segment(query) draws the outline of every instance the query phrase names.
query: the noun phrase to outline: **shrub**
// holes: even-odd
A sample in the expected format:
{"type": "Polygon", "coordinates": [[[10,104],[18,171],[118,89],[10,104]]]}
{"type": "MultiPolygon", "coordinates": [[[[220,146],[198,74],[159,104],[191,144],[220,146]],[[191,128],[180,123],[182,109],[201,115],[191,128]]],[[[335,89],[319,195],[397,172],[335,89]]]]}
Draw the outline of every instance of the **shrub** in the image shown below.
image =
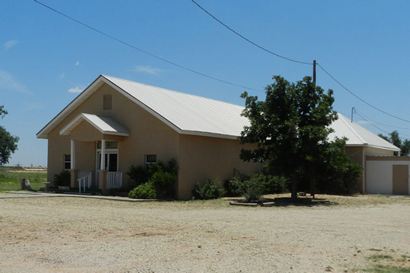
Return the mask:
{"type": "Polygon", "coordinates": [[[237,186],[242,195],[248,202],[253,201],[259,200],[261,196],[265,193],[266,189],[265,179],[266,178],[261,175],[255,175],[248,178],[250,179],[244,180],[237,180],[237,186]]]}
{"type": "Polygon", "coordinates": [[[133,182],[132,188],[134,188],[130,193],[136,189],[133,187],[138,187],[147,183],[151,184],[155,191],[156,197],[161,198],[175,198],[175,188],[177,180],[178,167],[176,159],[172,159],[166,163],[160,162],[153,164],[141,166],[131,166],[127,173],[133,182]]]}
{"type": "Polygon", "coordinates": [[[153,184],[158,198],[171,198],[175,197],[175,189],[177,178],[176,174],[162,170],[157,170],[152,176],[149,180],[148,183],[152,183],[153,184]]]}
{"type": "Polygon", "coordinates": [[[130,191],[128,195],[130,198],[139,199],[155,199],[156,197],[156,193],[154,185],[151,183],[147,182],[142,184],[141,184],[130,191]]]}
{"type": "Polygon", "coordinates": [[[131,183],[130,187],[133,188],[146,182],[149,178],[149,170],[144,166],[136,166],[132,165],[129,169],[127,173],[127,174],[130,178],[132,181],[132,185],[131,183]]]}
{"type": "Polygon", "coordinates": [[[234,176],[230,179],[225,181],[224,184],[225,195],[228,196],[240,196],[242,195],[241,191],[239,187],[240,183],[241,182],[245,180],[249,179],[249,176],[245,175],[234,169],[234,176]]]}
{"type": "Polygon", "coordinates": [[[255,201],[259,200],[262,195],[272,193],[280,193],[285,191],[287,182],[285,178],[277,176],[265,175],[261,173],[257,173],[249,178],[242,180],[238,178],[232,179],[232,187],[236,188],[239,194],[243,196],[247,201],[255,201]]]}
{"type": "Polygon", "coordinates": [[[210,179],[209,179],[203,183],[196,184],[193,189],[192,192],[194,198],[197,199],[216,199],[222,196],[223,194],[223,190],[218,181],[210,179]]]}
{"type": "Polygon", "coordinates": [[[55,175],[54,176],[53,182],[55,186],[70,186],[71,179],[71,175],[70,172],[71,171],[65,170],[55,175]]]}

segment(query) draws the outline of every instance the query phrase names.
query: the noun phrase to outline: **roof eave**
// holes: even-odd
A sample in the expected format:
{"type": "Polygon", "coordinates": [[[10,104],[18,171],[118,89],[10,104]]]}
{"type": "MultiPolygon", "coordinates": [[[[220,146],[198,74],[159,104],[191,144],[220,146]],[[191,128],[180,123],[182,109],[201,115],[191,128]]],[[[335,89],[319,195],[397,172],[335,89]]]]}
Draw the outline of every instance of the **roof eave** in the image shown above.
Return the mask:
{"type": "Polygon", "coordinates": [[[376,148],[386,150],[393,151],[397,152],[401,150],[397,147],[393,148],[394,147],[388,147],[373,145],[366,143],[362,144],[346,144],[347,147],[365,147],[376,148]]]}
{"type": "Polygon", "coordinates": [[[74,107],[79,104],[84,100],[87,98],[86,94],[90,93],[90,90],[96,89],[101,82],[104,77],[100,75],[91,83],[78,95],[66,106],[38,132],[36,133],[36,137],[42,139],[47,139],[49,131],[51,131],[53,126],[52,125],[64,118],[66,113],[70,111],[72,107],[74,107]]]}

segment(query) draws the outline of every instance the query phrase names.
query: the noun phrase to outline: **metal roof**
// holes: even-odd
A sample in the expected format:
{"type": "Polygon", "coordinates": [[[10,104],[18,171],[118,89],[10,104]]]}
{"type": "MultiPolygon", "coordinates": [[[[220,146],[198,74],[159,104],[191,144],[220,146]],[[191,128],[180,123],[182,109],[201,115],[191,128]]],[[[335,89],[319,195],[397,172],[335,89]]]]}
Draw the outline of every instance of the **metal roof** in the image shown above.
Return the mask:
{"type": "MultiPolygon", "coordinates": [[[[73,109],[74,109],[101,86],[102,83],[106,83],[161,120],[180,134],[185,134],[209,136],[214,137],[235,139],[239,137],[244,126],[249,125],[249,120],[241,115],[243,107],[236,105],[216,100],[188,94],[148,85],[110,76],[101,75],[92,83],[37,134],[38,137],[46,137],[47,133],[73,109]]],[[[356,123],[351,123],[347,118],[338,113],[339,118],[330,126],[336,131],[330,135],[330,138],[339,137],[339,138],[346,137],[348,146],[368,146],[390,150],[398,151],[400,149],[362,127],[356,123]]]]}
{"type": "Polygon", "coordinates": [[[150,109],[171,123],[178,128],[184,133],[192,132],[221,135],[235,137],[239,136],[244,126],[249,124],[249,120],[241,115],[243,107],[236,105],[216,100],[174,91],[109,76],[103,76],[111,82],[135,98],[150,109]]]}
{"type": "Polygon", "coordinates": [[[400,149],[382,138],[356,123],[351,121],[346,117],[338,112],[338,119],[331,124],[331,128],[335,131],[329,135],[330,139],[334,139],[335,137],[342,138],[344,137],[347,138],[346,145],[351,146],[366,146],[385,149],[387,150],[400,151],[400,149]]]}
{"type": "Polygon", "coordinates": [[[60,135],[67,135],[78,125],[83,121],[86,121],[103,134],[110,135],[129,136],[128,131],[121,125],[119,123],[108,117],[102,117],[92,114],[83,113],[79,115],[60,131],[60,135]]]}

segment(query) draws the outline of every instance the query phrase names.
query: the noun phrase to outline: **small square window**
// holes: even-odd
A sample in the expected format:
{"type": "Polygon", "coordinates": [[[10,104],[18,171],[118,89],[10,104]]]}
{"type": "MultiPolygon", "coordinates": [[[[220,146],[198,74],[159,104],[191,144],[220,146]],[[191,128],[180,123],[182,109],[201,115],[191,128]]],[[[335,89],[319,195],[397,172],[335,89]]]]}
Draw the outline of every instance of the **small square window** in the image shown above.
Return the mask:
{"type": "Polygon", "coordinates": [[[103,110],[111,110],[112,108],[112,96],[110,95],[103,95],[103,110]]]}
{"type": "Polygon", "coordinates": [[[153,154],[148,154],[144,156],[144,160],[145,164],[153,164],[157,163],[157,155],[153,154]]]}
{"type": "Polygon", "coordinates": [[[64,157],[64,169],[66,170],[70,170],[71,168],[71,155],[69,154],[65,154],[64,157]]]}

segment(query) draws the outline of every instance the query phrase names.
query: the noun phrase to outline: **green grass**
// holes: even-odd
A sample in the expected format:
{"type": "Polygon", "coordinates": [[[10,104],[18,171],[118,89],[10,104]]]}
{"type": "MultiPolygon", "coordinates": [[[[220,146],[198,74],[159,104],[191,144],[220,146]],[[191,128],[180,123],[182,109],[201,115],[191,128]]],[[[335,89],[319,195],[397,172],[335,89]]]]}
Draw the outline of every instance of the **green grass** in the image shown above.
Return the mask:
{"type": "Polygon", "coordinates": [[[403,267],[388,265],[375,265],[370,268],[365,270],[365,272],[374,273],[410,273],[410,268],[408,267],[403,267]]]}
{"type": "Polygon", "coordinates": [[[410,259],[407,258],[410,256],[402,254],[402,255],[395,254],[389,255],[392,253],[388,254],[381,253],[377,254],[371,255],[367,257],[369,263],[367,268],[363,270],[364,272],[375,273],[410,273],[410,259]]]}
{"type": "Polygon", "coordinates": [[[373,262],[377,262],[385,260],[393,260],[393,257],[389,255],[381,254],[375,254],[377,255],[372,255],[369,257],[367,258],[373,262]]]}
{"type": "Polygon", "coordinates": [[[26,171],[23,169],[0,167],[0,192],[9,191],[13,191],[20,190],[20,181],[24,178],[29,179],[33,189],[37,190],[44,186],[44,184],[47,180],[47,173],[44,171],[26,171]]]}

